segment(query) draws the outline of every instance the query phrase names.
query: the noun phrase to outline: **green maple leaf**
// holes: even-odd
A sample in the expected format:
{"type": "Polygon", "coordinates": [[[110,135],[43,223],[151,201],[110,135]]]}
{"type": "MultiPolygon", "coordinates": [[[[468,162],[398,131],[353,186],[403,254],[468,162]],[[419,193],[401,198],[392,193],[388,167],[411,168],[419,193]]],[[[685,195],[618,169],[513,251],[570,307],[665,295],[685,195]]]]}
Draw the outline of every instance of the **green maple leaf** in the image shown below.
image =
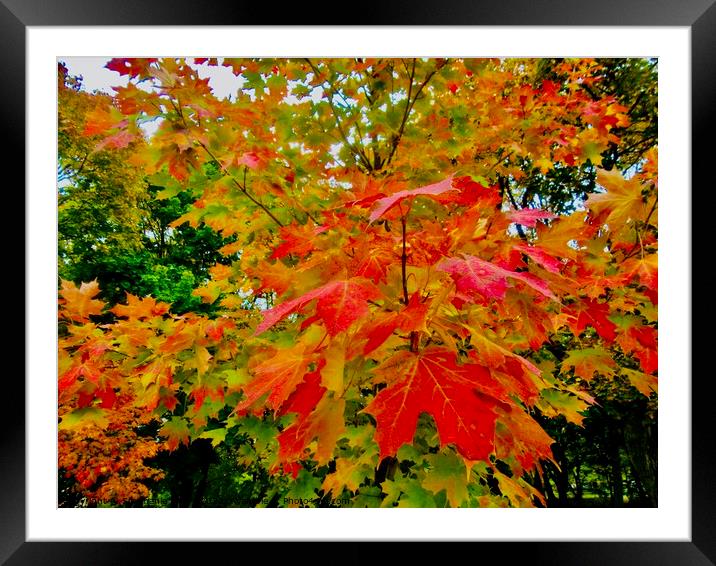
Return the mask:
{"type": "Polygon", "coordinates": [[[580,413],[584,411],[588,408],[587,403],[577,397],[566,392],[553,389],[546,389],[541,392],[541,399],[537,402],[540,409],[548,416],[553,417],[559,415],[564,415],[568,421],[581,426],[584,416],[580,413]]]}
{"type": "Polygon", "coordinates": [[[561,368],[562,374],[570,368],[574,368],[574,375],[582,378],[588,381],[593,378],[595,372],[608,377],[614,376],[616,365],[609,352],[600,347],[586,348],[579,350],[573,350],[569,352],[567,357],[562,361],[561,368]]]}
{"type": "Polygon", "coordinates": [[[433,455],[429,455],[426,459],[430,465],[430,469],[426,473],[422,485],[429,490],[436,494],[444,490],[445,491],[449,502],[452,507],[458,507],[468,498],[467,483],[467,475],[465,465],[462,459],[455,454],[451,452],[449,453],[441,453],[433,455]]]}
{"type": "Polygon", "coordinates": [[[163,424],[159,431],[159,436],[166,438],[169,450],[175,450],[181,443],[188,446],[190,438],[190,430],[187,422],[183,417],[173,416],[168,421],[163,424]]]}
{"type": "Polygon", "coordinates": [[[63,415],[61,421],[58,426],[58,430],[70,430],[84,426],[89,424],[93,424],[101,428],[106,428],[108,422],[105,410],[97,407],[83,407],[75,410],[63,415]]]}

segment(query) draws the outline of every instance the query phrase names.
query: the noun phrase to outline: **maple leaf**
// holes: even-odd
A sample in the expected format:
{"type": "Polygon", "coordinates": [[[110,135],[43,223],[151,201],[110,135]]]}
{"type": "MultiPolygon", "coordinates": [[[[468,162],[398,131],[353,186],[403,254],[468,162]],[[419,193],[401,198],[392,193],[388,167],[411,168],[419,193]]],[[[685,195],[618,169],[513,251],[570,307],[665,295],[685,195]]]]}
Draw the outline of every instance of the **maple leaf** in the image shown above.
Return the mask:
{"type": "Polygon", "coordinates": [[[103,429],[107,427],[109,423],[107,416],[107,411],[103,409],[95,407],[85,407],[76,409],[63,415],[58,425],[58,430],[71,430],[77,428],[93,425],[103,429]]]}
{"type": "Polygon", "coordinates": [[[277,412],[282,404],[303,380],[308,366],[312,361],[311,357],[306,355],[307,345],[301,342],[290,348],[277,352],[275,356],[259,363],[253,367],[254,378],[243,388],[244,398],[236,407],[236,412],[241,412],[250,407],[266,394],[266,405],[277,412]]]}
{"type": "Polygon", "coordinates": [[[251,169],[256,169],[260,163],[260,159],[258,155],[254,152],[247,152],[249,153],[244,153],[241,157],[237,158],[237,165],[244,165],[251,169]]]}
{"type": "Polygon", "coordinates": [[[593,193],[587,198],[586,205],[597,215],[603,212],[607,213],[605,222],[613,226],[622,226],[631,221],[645,218],[647,213],[646,207],[642,193],[644,187],[637,176],[627,180],[617,168],[610,171],[598,168],[597,175],[597,183],[606,189],[606,193],[593,193]]]}
{"type": "Polygon", "coordinates": [[[536,263],[540,265],[548,271],[555,274],[560,273],[565,264],[561,261],[537,246],[524,244],[518,244],[513,246],[514,249],[526,255],[536,263]]]}
{"type": "Polygon", "coordinates": [[[399,326],[401,319],[399,314],[395,312],[389,312],[387,313],[380,313],[372,318],[371,322],[364,327],[362,334],[365,334],[367,338],[362,351],[364,356],[372,352],[387,340],[399,326]]]}
{"type": "Polygon", "coordinates": [[[379,313],[366,324],[356,338],[360,340],[361,336],[366,336],[367,340],[363,347],[362,355],[367,355],[382,344],[399,328],[407,332],[424,330],[427,314],[430,306],[429,302],[421,302],[420,293],[416,291],[410,299],[407,306],[399,312],[379,313]]]}
{"type": "Polygon", "coordinates": [[[102,374],[102,368],[98,366],[90,360],[84,360],[82,363],[68,370],[61,375],[58,381],[58,386],[60,391],[67,389],[76,382],[79,377],[83,376],[91,382],[97,384],[99,381],[102,374]]]}
{"type": "Polygon", "coordinates": [[[656,293],[658,290],[658,258],[657,254],[650,254],[640,258],[631,258],[622,264],[622,268],[625,275],[631,279],[636,279],[640,284],[645,286],[656,293]]]}
{"type": "Polygon", "coordinates": [[[395,257],[394,246],[393,242],[385,238],[377,237],[375,233],[370,232],[361,236],[360,239],[351,238],[349,242],[351,251],[354,256],[354,260],[351,265],[352,272],[357,276],[368,278],[375,283],[386,282],[388,270],[395,257]]]}
{"type": "Polygon", "coordinates": [[[201,433],[198,438],[205,438],[210,440],[213,448],[224,442],[226,436],[227,430],[224,428],[216,428],[218,429],[208,430],[201,433]]]}
{"type": "Polygon", "coordinates": [[[303,418],[307,417],[324,395],[327,390],[321,384],[321,377],[320,373],[323,366],[320,363],[318,369],[305,375],[304,379],[281,407],[278,415],[285,415],[291,413],[296,413],[303,418]]]}
{"type": "Polygon", "coordinates": [[[279,460],[307,458],[306,448],[313,440],[317,438],[317,446],[314,457],[318,465],[324,465],[332,459],[334,448],[338,439],[345,430],[344,412],[345,408],[345,398],[333,398],[325,395],[309,415],[300,415],[296,422],[287,427],[278,435],[279,449],[279,460]]]}
{"type": "Polygon", "coordinates": [[[515,223],[530,227],[536,227],[538,220],[548,220],[557,218],[557,215],[548,211],[537,209],[522,209],[520,210],[512,210],[507,213],[510,220],[515,223]]]}
{"type": "Polygon", "coordinates": [[[125,130],[121,130],[105,138],[95,146],[95,151],[99,151],[107,147],[115,149],[119,149],[127,147],[132,142],[136,140],[138,137],[125,130]]]}
{"type": "Polygon", "coordinates": [[[381,503],[380,507],[393,507],[397,501],[397,507],[404,508],[428,508],[435,507],[435,500],[430,491],[423,488],[418,482],[412,481],[406,478],[399,478],[394,481],[387,480],[381,484],[382,490],[386,495],[381,503]]]}
{"type": "Polygon", "coordinates": [[[173,416],[165,422],[159,430],[158,435],[167,439],[167,446],[170,451],[176,450],[180,444],[189,445],[190,431],[186,420],[183,417],[173,416]]]}
{"type": "Polygon", "coordinates": [[[351,460],[347,458],[341,458],[336,460],[336,469],[334,472],[327,474],[322,484],[322,488],[325,492],[332,493],[333,497],[337,498],[343,493],[344,489],[355,492],[366,478],[373,473],[371,467],[358,460],[351,460]]]}
{"type": "MultiPolygon", "coordinates": [[[[598,61],[571,60],[556,64],[552,81],[531,81],[538,64],[490,59],[412,60],[401,73],[391,59],[328,60],[127,58],[111,60],[107,68],[131,79],[112,96],[84,94],[64,69],[59,68],[60,128],[72,146],[61,157],[71,166],[89,152],[83,173],[101,174],[96,188],[114,202],[113,187],[126,184],[127,204],[143,196],[144,183],[125,183],[118,165],[108,169],[98,161],[109,157],[144,174],[167,178],[159,195],[166,205],[184,192],[195,202],[170,224],[179,231],[183,222],[233,239],[220,250],[224,255],[195,294],[212,305],[211,314],[171,314],[167,304],[130,295],[102,325],[88,320],[107,311],[93,288],[61,288],[58,373],[59,461],[87,497],[116,502],[149,497],[148,481],[158,479],[141,461],[199,438],[235,444],[237,461],[248,469],[288,475],[271,482],[268,494],[313,499],[323,494],[352,498],[352,506],[530,506],[545,499],[525,481],[524,473],[539,473],[540,461],[552,460],[552,439],[529,413],[533,410],[580,425],[601,383],[592,376],[621,377],[649,396],[657,387],[657,269],[656,148],[628,180],[616,171],[599,173],[600,193],[589,196],[588,209],[558,216],[542,210],[504,211],[500,179],[531,187],[540,171],[566,189],[553,195],[556,209],[572,201],[574,171],[564,166],[598,165],[610,144],[631,146],[642,132],[628,130],[627,107],[583,89],[609,78],[598,61]],[[588,349],[569,352],[560,365],[543,359],[537,368],[528,357],[567,328],[579,336],[588,326],[596,331],[583,340],[588,349]],[[230,67],[246,86],[235,97],[219,100],[193,64],[230,67]],[[167,442],[137,435],[161,415],[175,412],[158,432],[167,442]],[[401,465],[383,481],[376,480],[376,463],[393,454],[401,465]],[[415,180],[453,170],[462,174],[425,186],[415,180]],[[155,135],[144,138],[137,128],[149,119],[161,124],[155,135]],[[530,239],[517,240],[510,223],[531,227],[530,239]],[[640,371],[619,367],[623,354],[640,363],[640,371]],[[435,434],[428,421],[434,420],[441,451],[435,454],[435,434]],[[402,92],[409,97],[396,105],[390,96],[402,92]],[[227,406],[238,411],[219,424],[227,406]],[[394,223],[400,209],[404,234],[394,223]],[[136,88],[147,78],[154,89],[136,88]],[[260,306],[277,296],[270,310],[260,306]],[[292,91],[299,103],[285,99],[292,91]]],[[[94,235],[104,249],[112,251],[114,236],[94,235]]],[[[81,247],[66,247],[70,260],[81,247]]],[[[68,198],[67,212],[81,199],[68,198]]]]}
{"type": "Polygon", "coordinates": [[[430,307],[430,302],[423,300],[419,292],[415,292],[410,298],[404,309],[399,312],[399,327],[406,332],[417,331],[425,329],[426,318],[430,307]]]}
{"type": "Polygon", "coordinates": [[[635,351],[634,355],[639,361],[642,368],[646,373],[650,374],[654,372],[658,369],[658,350],[655,348],[646,348],[635,351]]]}
{"type": "Polygon", "coordinates": [[[283,242],[275,248],[269,259],[280,259],[291,254],[295,255],[300,258],[305,256],[315,249],[315,236],[324,232],[329,228],[326,226],[318,226],[314,228],[306,225],[290,225],[292,226],[282,227],[280,231],[283,242]]]}
{"type": "Polygon", "coordinates": [[[130,77],[140,76],[145,74],[150,64],[156,62],[157,58],[113,58],[104,66],[109,70],[117,72],[121,75],[127,75],[130,77]]]}
{"type": "Polygon", "coordinates": [[[578,244],[588,236],[585,226],[584,219],[584,213],[575,213],[567,217],[561,217],[555,220],[548,226],[541,224],[537,226],[537,243],[542,250],[555,256],[561,258],[577,259],[579,254],[578,250],[578,246],[572,245],[576,242],[578,244]]]}
{"type": "Polygon", "coordinates": [[[101,314],[105,304],[100,300],[94,298],[99,294],[99,285],[96,279],[88,283],[81,283],[79,288],[71,281],[62,280],[60,294],[62,298],[62,314],[75,321],[80,322],[85,322],[89,320],[89,316],[101,314]]]}
{"type": "Polygon", "coordinates": [[[594,377],[595,371],[602,375],[610,377],[614,375],[616,368],[616,364],[609,353],[605,350],[599,347],[568,351],[568,356],[561,362],[561,371],[564,372],[569,368],[573,368],[575,375],[589,381],[594,377]]]}
{"type": "Polygon", "coordinates": [[[639,360],[640,364],[646,373],[650,374],[658,369],[658,346],[657,342],[658,332],[654,327],[644,325],[640,316],[615,313],[610,318],[620,330],[616,340],[625,353],[632,354],[639,360]]]}
{"type": "Polygon", "coordinates": [[[509,271],[492,263],[470,255],[463,255],[464,259],[450,258],[439,263],[435,268],[450,274],[455,282],[458,293],[465,300],[474,300],[481,297],[485,299],[503,299],[508,286],[507,279],[511,279],[521,281],[544,295],[556,301],[557,297],[551,292],[546,282],[529,273],[509,271]]]}
{"type": "Polygon", "coordinates": [[[425,411],[435,419],[442,447],[452,442],[463,457],[473,460],[486,459],[493,449],[496,399],[479,392],[484,389],[495,389],[487,369],[477,364],[458,365],[455,351],[440,347],[429,347],[419,354],[401,351],[394,355],[383,367],[389,369],[393,377],[387,388],[380,391],[369,405],[363,411],[376,417],[377,425],[375,438],[379,446],[381,459],[396,454],[398,449],[404,444],[412,442],[419,415],[425,411]]]}
{"type": "Polygon", "coordinates": [[[452,187],[458,191],[447,191],[441,194],[437,197],[439,201],[444,204],[453,203],[462,206],[469,206],[478,205],[479,208],[485,210],[494,210],[502,201],[498,185],[488,186],[473,180],[470,176],[454,177],[452,187]]]}
{"type": "Polygon", "coordinates": [[[175,354],[191,347],[195,341],[195,335],[192,328],[188,325],[184,324],[185,325],[177,325],[170,334],[169,332],[165,341],[159,347],[159,351],[166,354],[175,354]]]}
{"type": "Polygon", "coordinates": [[[344,340],[340,339],[333,339],[324,353],[325,364],[321,371],[322,383],[323,386],[339,395],[343,394],[344,382],[344,372],[346,357],[346,345],[344,340]]]}
{"type": "Polygon", "coordinates": [[[544,414],[550,417],[555,417],[562,414],[568,421],[581,426],[584,419],[582,412],[588,408],[587,403],[578,397],[567,392],[554,389],[546,389],[541,392],[541,399],[538,405],[544,414]]]}
{"type": "Polygon", "coordinates": [[[118,304],[109,310],[119,317],[125,317],[131,319],[136,319],[140,320],[163,315],[169,312],[170,305],[162,302],[158,302],[152,297],[148,297],[140,298],[127,292],[127,305],[118,304]]]}
{"type": "Polygon", "coordinates": [[[126,124],[123,120],[122,116],[118,115],[109,108],[101,106],[98,106],[86,115],[85,125],[82,134],[85,136],[92,136],[104,133],[122,124],[126,124]]]}
{"type": "Polygon", "coordinates": [[[658,391],[658,377],[626,368],[620,368],[620,372],[627,377],[632,386],[633,386],[641,393],[647,397],[649,397],[652,392],[657,393],[658,391]]]}
{"type": "Polygon", "coordinates": [[[616,337],[616,325],[608,318],[611,314],[609,305],[605,303],[600,303],[593,299],[583,299],[566,308],[564,312],[568,315],[567,324],[576,336],[580,335],[588,325],[592,326],[600,336],[611,343],[616,337]]]}
{"type": "Polygon", "coordinates": [[[373,222],[382,216],[389,210],[400,203],[404,199],[420,195],[435,196],[440,195],[448,191],[458,190],[452,187],[453,177],[451,176],[440,182],[410,190],[405,190],[397,192],[389,196],[376,201],[377,207],[370,213],[369,222],[373,222]]]}
{"type": "Polygon", "coordinates": [[[333,336],[347,329],[352,323],[368,314],[368,301],[377,298],[380,293],[374,286],[366,281],[358,279],[334,281],[292,300],[283,303],[264,312],[262,321],[256,328],[255,335],[261,334],[290,314],[300,309],[313,300],[317,298],[316,314],[324,323],[329,334],[333,336]]]}
{"type": "Polygon", "coordinates": [[[422,486],[436,494],[445,490],[448,501],[452,507],[458,507],[468,499],[467,481],[468,476],[464,461],[453,453],[449,452],[429,455],[426,459],[430,466],[422,482],[422,486]]]}
{"type": "Polygon", "coordinates": [[[517,475],[521,475],[519,467],[526,470],[532,470],[540,460],[553,460],[551,445],[555,442],[532,417],[518,407],[501,406],[498,412],[498,419],[496,424],[495,443],[495,453],[498,458],[505,460],[514,455],[520,466],[512,465],[513,470],[517,475]]]}
{"type": "Polygon", "coordinates": [[[496,469],[493,469],[493,473],[498,482],[500,491],[510,502],[513,507],[533,507],[532,498],[535,497],[541,501],[544,506],[547,503],[541,493],[520,478],[516,479],[514,477],[510,477],[496,469]]]}
{"type": "Polygon", "coordinates": [[[555,330],[555,325],[549,313],[535,304],[534,300],[528,295],[511,290],[506,294],[505,303],[509,305],[510,310],[518,316],[516,328],[517,332],[511,338],[512,344],[524,346],[528,345],[533,349],[538,349],[548,338],[548,332],[555,330]]]}

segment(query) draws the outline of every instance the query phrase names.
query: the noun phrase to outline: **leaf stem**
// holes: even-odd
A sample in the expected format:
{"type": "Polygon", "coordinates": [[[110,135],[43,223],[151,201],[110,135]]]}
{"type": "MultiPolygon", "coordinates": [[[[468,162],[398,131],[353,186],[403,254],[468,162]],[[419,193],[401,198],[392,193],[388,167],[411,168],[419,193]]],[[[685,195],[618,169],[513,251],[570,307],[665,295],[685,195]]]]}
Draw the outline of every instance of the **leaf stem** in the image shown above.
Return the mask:
{"type": "Polygon", "coordinates": [[[401,268],[402,279],[403,301],[406,306],[409,302],[409,298],[407,286],[407,242],[406,238],[407,222],[407,214],[402,216],[401,217],[402,241],[401,268]]]}

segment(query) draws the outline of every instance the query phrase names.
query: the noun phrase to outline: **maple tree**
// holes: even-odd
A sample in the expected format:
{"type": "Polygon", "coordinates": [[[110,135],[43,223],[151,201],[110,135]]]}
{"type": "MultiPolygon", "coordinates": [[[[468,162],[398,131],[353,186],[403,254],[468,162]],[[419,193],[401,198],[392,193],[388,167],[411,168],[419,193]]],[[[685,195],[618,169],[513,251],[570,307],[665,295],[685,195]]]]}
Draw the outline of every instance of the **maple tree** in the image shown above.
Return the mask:
{"type": "Polygon", "coordinates": [[[604,66],[595,60],[555,61],[548,80],[536,61],[509,59],[206,59],[113,59],[106,67],[130,78],[130,84],[99,100],[85,117],[83,133],[95,152],[118,151],[160,189],[157,200],[189,194],[193,203],[171,226],[213,230],[225,241],[206,281],[194,291],[214,314],[174,313],[168,303],[131,294],[113,307],[100,300],[97,282],[60,282],[59,465],[90,497],[118,503],[148,497],[150,482],[163,476],[153,457],[201,442],[227,446],[241,465],[261,468],[274,478],[256,505],[332,504],[337,499],[358,506],[530,506],[546,504],[540,481],[548,465],[559,466],[545,420],[561,417],[579,427],[603,383],[636,388],[641,396],[657,398],[657,152],[654,144],[626,172],[602,166],[602,155],[619,146],[630,125],[629,109],[601,88],[604,66]],[[558,201],[531,190],[535,179],[587,171],[597,184],[586,200],[558,201]],[[195,66],[228,66],[242,81],[236,96],[219,100],[195,66]],[[141,129],[148,121],[160,124],[149,138],[141,129]]]}

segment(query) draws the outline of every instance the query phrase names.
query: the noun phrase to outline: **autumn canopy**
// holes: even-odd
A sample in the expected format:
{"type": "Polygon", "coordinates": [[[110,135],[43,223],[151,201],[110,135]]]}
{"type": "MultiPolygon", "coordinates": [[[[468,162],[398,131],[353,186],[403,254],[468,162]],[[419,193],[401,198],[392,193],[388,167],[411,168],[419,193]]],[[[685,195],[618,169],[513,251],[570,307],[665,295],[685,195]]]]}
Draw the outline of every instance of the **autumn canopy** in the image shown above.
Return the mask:
{"type": "MultiPolygon", "coordinates": [[[[244,506],[290,506],[292,497],[311,499],[309,506],[545,506],[552,472],[563,469],[557,426],[584,429],[584,418],[619,396],[656,407],[657,380],[657,152],[638,104],[628,107],[624,86],[616,83],[616,61],[483,59],[114,59],[106,66],[131,80],[112,96],[92,95],[76,88],[63,65],[59,74],[61,162],[69,172],[60,197],[88,171],[118,170],[83,186],[112,187],[138,200],[113,226],[129,226],[141,241],[150,232],[131,216],[180,200],[183,207],[161,227],[161,239],[192,231],[213,238],[212,261],[187,292],[181,309],[150,288],[119,292],[96,272],[73,276],[66,270],[78,261],[79,231],[61,243],[59,302],[59,469],[73,491],[99,503],[122,504],[149,500],[175,479],[177,453],[222,452],[242,475],[244,506]],[[218,99],[197,66],[228,66],[243,82],[235,97],[218,99]]],[[[84,257],[96,257],[107,238],[97,238],[84,257]]],[[[208,463],[193,488],[206,490],[208,463]]],[[[172,503],[189,501],[172,490],[172,503]]]]}

